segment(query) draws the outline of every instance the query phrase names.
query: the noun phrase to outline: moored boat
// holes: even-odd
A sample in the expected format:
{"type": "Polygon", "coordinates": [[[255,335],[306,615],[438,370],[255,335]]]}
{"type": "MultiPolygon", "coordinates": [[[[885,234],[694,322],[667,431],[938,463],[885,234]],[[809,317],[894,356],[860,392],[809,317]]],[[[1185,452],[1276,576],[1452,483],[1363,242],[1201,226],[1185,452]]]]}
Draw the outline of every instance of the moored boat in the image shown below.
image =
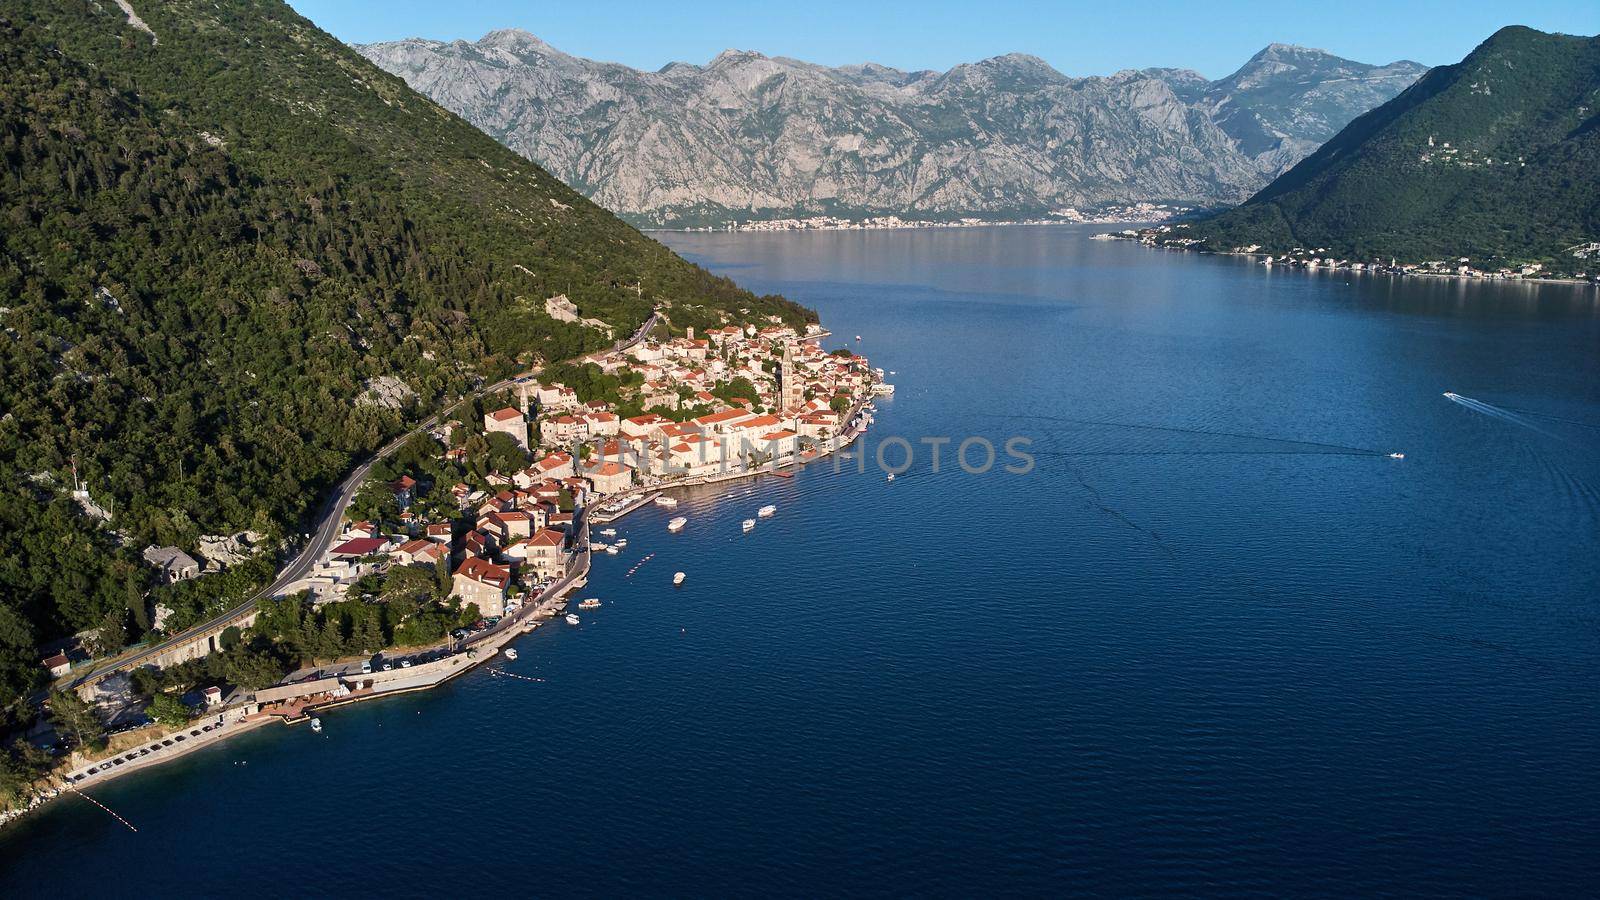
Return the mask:
{"type": "Polygon", "coordinates": [[[602,605],[600,600],[597,598],[586,598],[578,603],[579,609],[593,609],[598,608],[602,605]]]}
{"type": "Polygon", "coordinates": [[[686,517],[676,517],[669,521],[667,528],[671,532],[677,532],[683,529],[687,522],[686,517]]]}
{"type": "Polygon", "coordinates": [[[760,508],[757,513],[758,517],[763,518],[771,517],[776,513],[777,509],[776,505],[770,505],[770,504],[760,508]]]}
{"type": "Polygon", "coordinates": [[[673,580],[673,584],[677,586],[682,584],[686,578],[686,573],[679,571],[674,574],[673,580]]]}
{"type": "Polygon", "coordinates": [[[515,660],[518,658],[518,654],[515,648],[507,648],[504,652],[505,657],[509,660],[515,660]]]}
{"type": "Polygon", "coordinates": [[[742,530],[747,533],[755,528],[757,523],[755,519],[745,519],[741,524],[742,530]]]}
{"type": "Polygon", "coordinates": [[[580,618],[575,614],[569,613],[565,617],[566,623],[570,625],[580,625],[580,618]]]}
{"type": "Polygon", "coordinates": [[[678,499],[666,496],[658,496],[654,501],[655,504],[662,507],[671,508],[678,506],[678,499]]]}
{"type": "Polygon", "coordinates": [[[317,732],[319,733],[324,729],[320,718],[314,717],[310,721],[310,726],[313,732],[317,732]]]}

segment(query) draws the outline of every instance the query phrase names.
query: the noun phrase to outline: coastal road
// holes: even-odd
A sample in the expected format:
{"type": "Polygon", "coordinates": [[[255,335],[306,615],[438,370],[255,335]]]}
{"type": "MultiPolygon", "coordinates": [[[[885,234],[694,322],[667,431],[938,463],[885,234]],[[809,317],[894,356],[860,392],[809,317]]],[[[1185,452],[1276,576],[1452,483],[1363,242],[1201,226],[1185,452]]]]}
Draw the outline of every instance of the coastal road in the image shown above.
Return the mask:
{"type": "MultiPolygon", "coordinates": [[[[114,657],[60,684],[60,689],[74,689],[97,682],[117,672],[130,670],[149,663],[176,648],[245,620],[252,614],[261,599],[273,596],[307,575],[322,558],[338,535],[344,512],[376,462],[392,455],[413,437],[434,427],[440,418],[466,400],[493,394],[538,373],[534,370],[495,382],[451,403],[443,412],[436,413],[382,447],[372,457],[355,468],[326,499],[319,511],[312,537],[284,566],[270,585],[240,604],[213,618],[130,655],[114,657]]],[[[660,311],[654,311],[631,336],[614,344],[611,350],[581,356],[572,361],[590,361],[609,352],[622,352],[643,341],[660,319],[660,311]]]]}

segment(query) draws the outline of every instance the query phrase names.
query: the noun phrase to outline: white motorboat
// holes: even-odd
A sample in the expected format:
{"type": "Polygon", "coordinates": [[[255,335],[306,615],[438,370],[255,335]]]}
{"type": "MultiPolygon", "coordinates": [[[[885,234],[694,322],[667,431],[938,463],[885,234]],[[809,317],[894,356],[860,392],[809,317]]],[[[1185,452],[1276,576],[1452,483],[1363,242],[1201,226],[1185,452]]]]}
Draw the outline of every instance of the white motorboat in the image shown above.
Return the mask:
{"type": "Polygon", "coordinates": [[[674,508],[679,504],[676,498],[665,496],[659,496],[653,501],[656,505],[667,508],[674,508]]]}
{"type": "Polygon", "coordinates": [[[1389,458],[1398,460],[1402,460],[1405,458],[1405,454],[1400,452],[1393,452],[1388,454],[1389,458]]]}
{"type": "Polygon", "coordinates": [[[677,532],[682,530],[687,523],[687,518],[683,517],[676,517],[669,521],[667,528],[671,532],[677,532]]]}
{"type": "Polygon", "coordinates": [[[599,608],[602,604],[600,599],[596,598],[586,598],[578,604],[579,609],[592,609],[599,608]]]}
{"type": "Polygon", "coordinates": [[[313,717],[310,721],[311,731],[319,733],[324,729],[320,718],[313,717]]]}
{"type": "Polygon", "coordinates": [[[746,519],[741,522],[742,531],[747,533],[755,528],[757,523],[756,519],[746,519]]]}
{"type": "Polygon", "coordinates": [[[601,535],[609,537],[614,536],[618,533],[615,528],[606,528],[599,531],[601,535]]]}
{"type": "Polygon", "coordinates": [[[613,545],[619,548],[626,548],[628,544],[628,540],[624,538],[616,541],[613,545]]]}
{"type": "Polygon", "coordinates": [[[619,547],[615,545],[607,547],[605,551],[608,555],[616,555],[620,553],[619,547]]]}
{"type": "Polygon", "coordinates": [[[516,660],[518,657],[518,653],[515,648],[508,648],[503,652],[507,660],[516,660]]]}
{"type": "Polygon", "coordinates": [[[863,339],[860,335],[856,335],[855,338],[856,341],[859,342],[863,339]]]}
{"type": "Polygon", "coordinates": [[[679,571],[674,574],[673,583],[676,587],[680,585],[686,580],[686,573],[679,571]]]}
{"type": "Polygon", "coordinates": [[[896,475],[892,472],[887,475],[887,481],[893,481],[896,475]]]}
{"type": "Polygon", "coordinates": [[[589,550],[596,552],[603,552],[609,549],[608,545],[602,542],[590,541],[589,546],[589,550]]]}
{"type": "Polygon", "coordinates": [[[580,624],[580,618],[575,614],[569,613],[565,615],[565,620],[567,624],[576,626],[580,624]]]}
{"type": "Polygon", "coordinates": [[[530,619],[524,624],[523,629],[524,632],[531,632],[537,628],[539,624],[537,621],[530,619]]]}
{"type": "Polygon", "coordinates": [[[778,508],[774,505],[768,505],[761,507],[758,511],[758,517],[763,518],[772,517],[776,512],[778,508]]]}

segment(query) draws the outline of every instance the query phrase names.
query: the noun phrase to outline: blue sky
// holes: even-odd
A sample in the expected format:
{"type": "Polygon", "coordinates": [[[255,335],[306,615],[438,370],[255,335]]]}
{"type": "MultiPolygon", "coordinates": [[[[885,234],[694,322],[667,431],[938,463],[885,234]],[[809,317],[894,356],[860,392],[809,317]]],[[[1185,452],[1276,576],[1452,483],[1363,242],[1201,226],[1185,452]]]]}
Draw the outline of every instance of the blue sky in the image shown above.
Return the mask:
{"type": "Polygon", "coordinates": [[[674,60],[702,63],[730,46],[833,65],[871,61],[906,69],[940,68],[1010,52],[1032,53],[1074,77],[1157,65],[1193,68],[1213,78],[1230,73],[1260,48],[1273,41],[1310,45],[1367,63],[1409,58],[1429,65],[1455,62],[1502,24],[1524,24],[1547,31],[1600,34],[1600,0],[1501,2],[1431,2],[1343,0],[1306,3],[1259,0],[1164,0],[1034,3],[1005,0],[959,3],[936,0],[801,0],[797,2],[583,2],[579,0],[476,0],[448,3],[435,0],[289,0],[293,7],[344,41],[367,42],[414,36],[474,40],[495,28],[522,27],[568,53],[652,70],[674,60]]]}

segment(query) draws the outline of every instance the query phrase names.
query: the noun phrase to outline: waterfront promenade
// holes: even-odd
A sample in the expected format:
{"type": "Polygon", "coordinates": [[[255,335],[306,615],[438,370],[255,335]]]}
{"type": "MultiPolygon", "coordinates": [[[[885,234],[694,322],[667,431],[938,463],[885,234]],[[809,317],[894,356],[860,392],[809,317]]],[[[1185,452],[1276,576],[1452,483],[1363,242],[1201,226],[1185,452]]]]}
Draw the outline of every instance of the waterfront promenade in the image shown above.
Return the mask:
{"type": "MultiPolygon", "coordinates": [[[[432,648],[422,648],[392,658],[446,650],[445,655],[409,668],[366,674],[348,664],[322,667],[314,681],[341,683],[344,693],[318,693],[261,704],[252,693],[235,703],[213,710],[185,727],[168,732],[155,732],[130,748],[79,763],[56,776],[28,809],[75,789],[95,786],[127,773],[144,770],[275,721],[286,724],[303,723],[321,710],[432,688],[496,658],[507,645],[526,632],[528,623],[550,620],[563,611],[569,593],[585,584],[594,559],[588,545],[591,525],[617,521],[671,489],[725,483],[816,462],[850,446],[868,429],[870,400],[863,400],[850,410],[848,429],[814,450],[809,459],[799,455],[755,469],[743,469],[650,484],[612,495],[604,506],[580,511],[571,560],[562,577],[491,627],[460,640],[432,648]]],[[[24,810],[0,820],[0,824],[28,811],[24,810]]]]}

